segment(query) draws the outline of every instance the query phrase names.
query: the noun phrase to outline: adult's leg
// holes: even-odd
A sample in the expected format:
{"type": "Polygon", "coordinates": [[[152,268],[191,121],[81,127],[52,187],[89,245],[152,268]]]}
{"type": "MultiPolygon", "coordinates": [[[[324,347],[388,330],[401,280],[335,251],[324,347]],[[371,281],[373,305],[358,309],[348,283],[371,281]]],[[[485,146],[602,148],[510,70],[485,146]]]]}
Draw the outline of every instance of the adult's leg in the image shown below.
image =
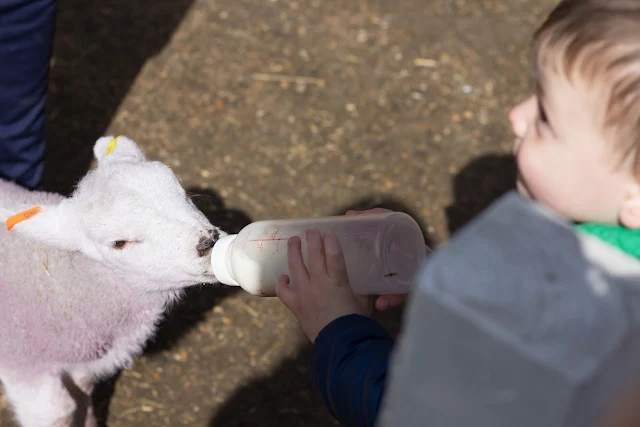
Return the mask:
{"type": "Polygon", "coordinates": [[[12,181],[32,189],[41,189],[45,150],[45,108],[47,93],[50,60],[52,52],[56,10],[56,0],[0,0],[0,178],[12,181]]]}

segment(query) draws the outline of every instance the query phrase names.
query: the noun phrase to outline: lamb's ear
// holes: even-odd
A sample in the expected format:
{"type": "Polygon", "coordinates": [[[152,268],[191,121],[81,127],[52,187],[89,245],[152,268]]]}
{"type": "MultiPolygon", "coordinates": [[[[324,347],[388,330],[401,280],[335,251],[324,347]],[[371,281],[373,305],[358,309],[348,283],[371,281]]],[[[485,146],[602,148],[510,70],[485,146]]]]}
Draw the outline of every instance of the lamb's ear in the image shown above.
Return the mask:
{"type": "Polygon", "coordinates": [[[145,161],[146,157],[134,141],[124,136],[105,136],[98,139],[94,146],[94,155],[98,162],[98,165],[108,161],[123,161],[134,162],[145,161]]]}
{"type": "Polygon", "coordinates": [[[0,208],[0,216],[9,232],[25,236],[38,241],[45,245],[72,251],[80,250],[84,241],[80,225],[75,214],[69,205],[64,201],[58,205],[20,206],[11,210],[0,208]]]}

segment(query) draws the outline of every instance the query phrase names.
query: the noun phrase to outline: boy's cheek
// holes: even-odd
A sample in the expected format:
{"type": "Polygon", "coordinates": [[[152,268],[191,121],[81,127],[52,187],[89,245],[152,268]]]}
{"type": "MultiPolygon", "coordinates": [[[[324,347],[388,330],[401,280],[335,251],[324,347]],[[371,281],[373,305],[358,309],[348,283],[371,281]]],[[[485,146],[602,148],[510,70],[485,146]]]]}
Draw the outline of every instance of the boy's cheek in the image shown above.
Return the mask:
{"type": "Polygon", "coordinates": [[[527,199],[532,199],[531,195],[527,188],[524,184],[520,177],[518,177],[516,184],[518,193],[523,197],[527,199]]]}
{"type": "Polygon", "coordinates": [[[523,140],[522,138],[516,138],[514,141],[512,149],[512,153],[516,156],[517,156],[520,150],[523,140]]]}
{"type": "Polygon", "coordinates": [[[531,182],[528,182],[528,179],[535,179],[536,173],[535,169],[529,162],[530,159],[526,150],[520,150],[516,156],[517,173],[516,184],[517,190],[520,195],[528,199],[533,199],[534,197],[530,189],[531,182]]]}
{"type": "Polygon", "coordinates": [[[519,194],[527,198],[532,198],[524,182],[522,171],[522,166],[523,156],[521,151],[516,151],[514,154],[517,170],[516,183],[516,187],[519,194]]]}

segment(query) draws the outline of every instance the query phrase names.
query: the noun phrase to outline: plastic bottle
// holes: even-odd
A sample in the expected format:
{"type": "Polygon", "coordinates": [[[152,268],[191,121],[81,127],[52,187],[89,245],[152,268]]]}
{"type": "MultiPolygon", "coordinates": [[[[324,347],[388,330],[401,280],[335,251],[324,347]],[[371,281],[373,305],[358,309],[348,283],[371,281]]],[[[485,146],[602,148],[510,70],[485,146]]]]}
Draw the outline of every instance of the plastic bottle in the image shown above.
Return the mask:
{"type": "Polygon", "coordinates": [[[289,274],[287,255],[287,240],[293,236],[300,236],[302,243],[302,252],[305,263],[308,267],[305,233],[307,229],[318,229],[322,235],[330,231],[336,234],[344,253],[350,285],[354,293],[362,295],[399,294],[412,290],[414,277],[430,251],[426,245],[420,227],[409,215],[399,212],[382,213],[316,218],[257,221],[248,225],[237,234],[225,236],[214,245],[211,255],[212,270],[217,279],[225,285],[239,286],[251,294],[262,296],[276,296],[276,283],[281,274],[289,274]]]}

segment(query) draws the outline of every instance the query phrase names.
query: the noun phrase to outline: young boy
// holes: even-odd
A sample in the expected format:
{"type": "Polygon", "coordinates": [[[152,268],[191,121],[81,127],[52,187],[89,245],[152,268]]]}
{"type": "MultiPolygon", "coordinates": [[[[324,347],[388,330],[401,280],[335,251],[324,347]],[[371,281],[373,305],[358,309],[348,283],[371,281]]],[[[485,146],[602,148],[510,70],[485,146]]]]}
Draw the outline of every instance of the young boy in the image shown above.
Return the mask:
{"type": "MultiPolygon", "coordinates": [[[[514,151],[519,171],[517,186],[521,194],[544,204],[562,216],[575,222],[577,230],[592,234],[628,253],[640,258],[640,188],[638,178],[640,171],[640,0],[563,0],[553,11],[534,36],[536,93],[511,111],[510,120],[517,139],[514,151]]],[[[383,329],[370,318],[367,301],[354,295],[347,286],[346,268],[336,236],[309,232],[307,236],[309,268],[303,264],[299,238],[292,238],[288,246],[290,274],[295,290],[288,288],[289,277],[283,276],[278,285],[278,296],[297,318],[304,332],[314,344],[312,375],[331,413],[346,426],[374,426],[384,389],[389,356],[393,342],[383,329]]],[[[391,296],[381,296],[376,303],[378,309],[389,308],[391,296]]]]}

